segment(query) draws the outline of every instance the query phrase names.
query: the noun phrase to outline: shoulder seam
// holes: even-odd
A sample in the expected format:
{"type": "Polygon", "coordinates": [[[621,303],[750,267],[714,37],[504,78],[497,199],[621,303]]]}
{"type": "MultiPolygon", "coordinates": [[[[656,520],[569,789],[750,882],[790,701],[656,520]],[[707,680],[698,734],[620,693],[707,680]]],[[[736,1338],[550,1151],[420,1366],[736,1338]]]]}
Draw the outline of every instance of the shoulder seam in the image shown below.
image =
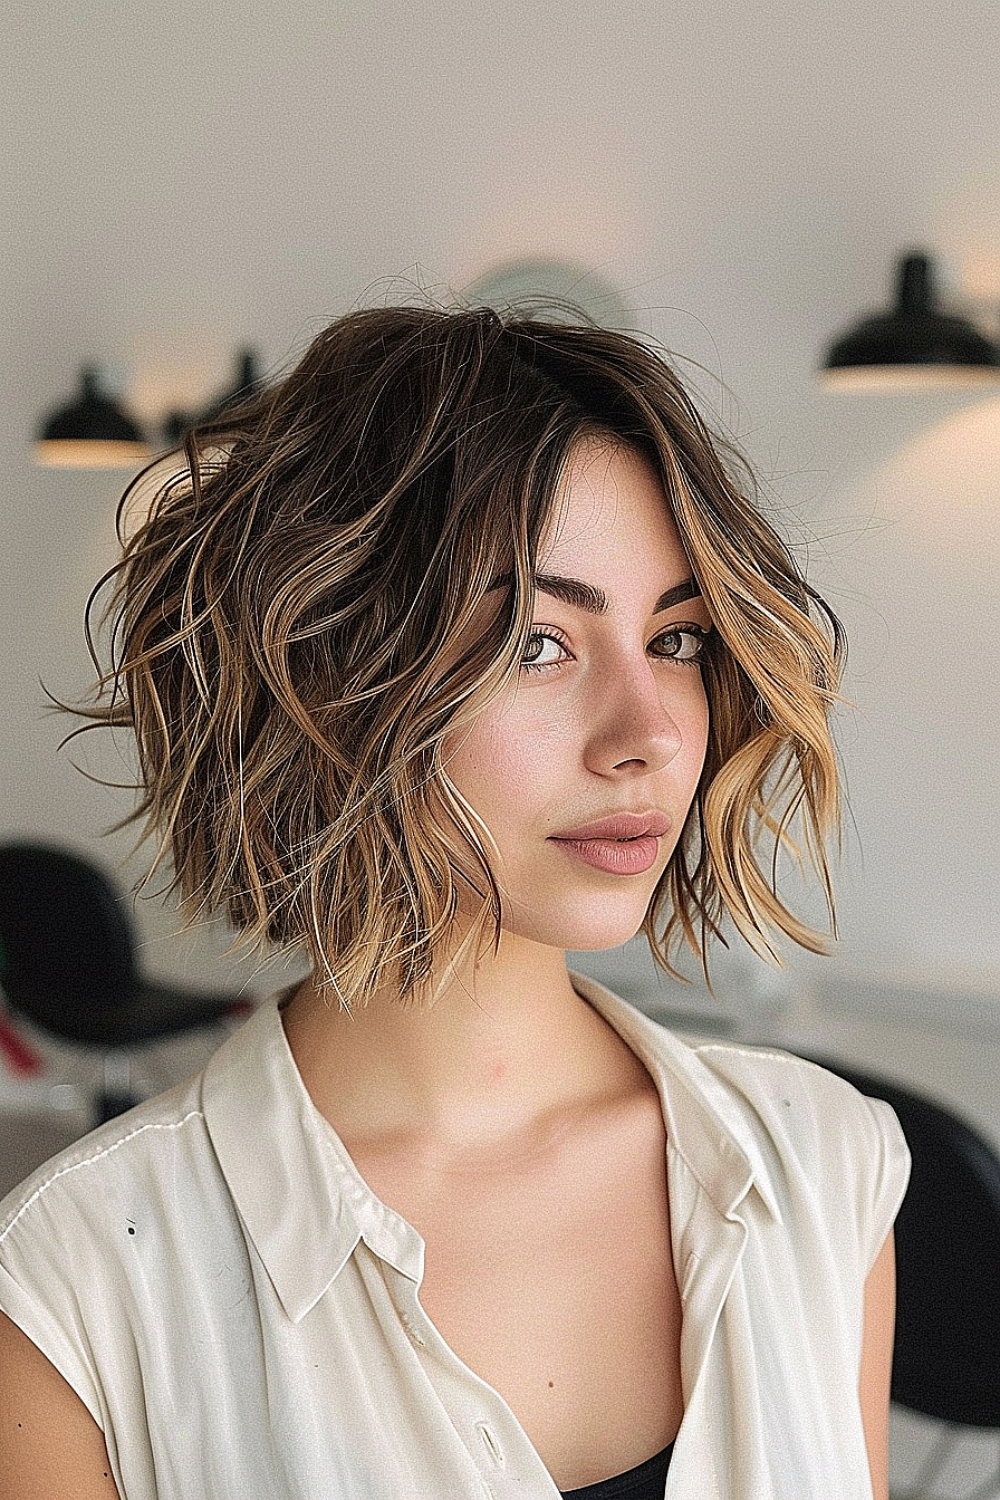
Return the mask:
{"type": "Polygon", "coordinates": [[[811,1066],[817,1066],[808,1059],[784,1050],[762,1047],[743,1047],[735,1044],[717,1043],[704,1043],[693,1048],[697,1054],[713,1051],[722,1052],[728,1055],[737,1055],[757,1059],[761,1057],[768,1057],[784,1062],[807,1063],[811,1066]]]}
{"type": "Polygon", "coordinates": [[[22,1215],[44,1192],[51,1185],[62,1177],[102,1159],[136,1137],[149,1130],[176,1130],[194,1118],[204,1118],[204,1112],[199,1109],[190,1111],[179,1120],[161,1123],[145,1123],[110,1145],[81,1160],[70,1163],[42,1182],[20,1208],[7,1225],[0,1229],[0,1243],[4,1239],[22,1215]]]}
{"type": "Polygon", "coordinates": [[[847,1080],[827,1066],[801,1054],[783,1049],[763,1046],[757,1047],[747,1047],[714,1042],[700,1045],[695,1049],[696,1053],[713,1052],[744,1057],[756,1061],[762,1058],[775,1060],[782,1064],[817,1072],[842,1084],[847,1084],[847,1080]]]}
{"type": "Polygon", "coordinates": [[[779,1063],[820,1073],[824,1078],[833,1079],[837,1084],[844,1085],[861,1094],[847,1079],[833,1069],[809,1057],[783,1049],[771,1048],[762,1046],[750,1048],[722,1043],[706,1043],[696,1049],[698,1053],[709,1051],[719,1052],[730,1055],[734,1054],[756,1060],[763,1058],[773,1059],[779,1063]]]}

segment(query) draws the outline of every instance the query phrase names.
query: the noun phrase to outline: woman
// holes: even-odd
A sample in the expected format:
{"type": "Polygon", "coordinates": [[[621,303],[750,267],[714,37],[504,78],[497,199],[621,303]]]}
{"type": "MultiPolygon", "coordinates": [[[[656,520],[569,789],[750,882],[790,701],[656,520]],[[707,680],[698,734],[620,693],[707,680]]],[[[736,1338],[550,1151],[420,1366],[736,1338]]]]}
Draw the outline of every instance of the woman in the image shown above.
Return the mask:
{"type": "Polygon", "coordinates": [[[662,966],[676,937],[704,955],[724,916],[765,957],[777,932],[821,949],[772,889],[760,835],[781,841],[796,812],[827,890],[822,840],[836,820],[836,769],[828,722],[840,659],[840,630],[722,458],[671,368],[636,341],[601,329],[405,307],[354,313],[322,333],[287,380],[187,442],[187,469],[164,486],[117,569],[117,659],[91,718],[136,732],[146,817],[192,911],[223,909],[248,938],[305,947],[311,977],[258,1010],[196,1077],[101,1128],[41,1169],[0,1207],[2,1500],[163,1500],[520,1497],[884,1500],[894,1284],[891,1226],[906,1184],[907,1151],[892,1111],[803,1060],[751,1047],[689,1046],[565,963],[565,949],[606,949],[644,930],[662,966]]]}

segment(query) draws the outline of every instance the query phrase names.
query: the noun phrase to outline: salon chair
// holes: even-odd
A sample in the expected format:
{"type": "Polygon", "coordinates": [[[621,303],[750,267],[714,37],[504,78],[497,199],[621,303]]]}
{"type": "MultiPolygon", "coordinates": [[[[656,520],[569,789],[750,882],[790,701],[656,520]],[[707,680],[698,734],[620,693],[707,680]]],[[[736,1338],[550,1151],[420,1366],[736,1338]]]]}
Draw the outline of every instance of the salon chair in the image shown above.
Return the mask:
{"type": "Polygon", "coordinates": [[[0,843],[0,989],[12,1018],[23,1017],[51,1038],[97,1050],[102,1054],[104,1079],[95,1101],[96,1125],[140,1102],[129,1086],[128,1049],[200,1028],[246,1018],[254,1003],[236,994],[216,993],[150,981],[140,973],[131,922],[126,906],[106,874],[83,858],[61,848],[23,840],[0,843]]]}
{"type": "Polygon", "coordinates": [[[895,1225],[897,1300],[891,1401],[943,1425],[915,1481],[904,1490],[893,1490],[892,1500],[934,1500],[941,1492],[932,1488],[967,1430],[994,1431],[998,1444],[997,1470],[964,1500],[985,1500],[1000,1496],[1000,1155],[978,1132],[946,1108],[893,1082],[846,1067],[834,1059],[811,1058],[851,1083],[865,1095],[886,1100],[896,1112],[912,1156],[911,1179],[895,1225]]]}

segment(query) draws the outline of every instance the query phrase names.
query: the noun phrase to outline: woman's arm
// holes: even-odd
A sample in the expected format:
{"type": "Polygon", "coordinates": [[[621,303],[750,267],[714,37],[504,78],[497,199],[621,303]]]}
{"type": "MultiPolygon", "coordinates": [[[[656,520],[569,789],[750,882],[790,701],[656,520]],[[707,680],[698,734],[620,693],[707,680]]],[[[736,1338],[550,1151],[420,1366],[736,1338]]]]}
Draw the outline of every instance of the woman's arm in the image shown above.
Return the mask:
{"type": "Polygon", "coordinates": [[[859,1390],[873,1489],[874,1500],[888,1500],[888,1419],[895,1321],[895,1270],[894,1235],[891,1230],[867,1277],[864,1301],[864,1328],[859,1390]]]}
{"type": "Polygon", "coordinates": [[[6,1315],[0,1312],[0,1500],[121,1500],[111,1472],[103,1433],[73,1389],[31,1341],[6,1315]]]}

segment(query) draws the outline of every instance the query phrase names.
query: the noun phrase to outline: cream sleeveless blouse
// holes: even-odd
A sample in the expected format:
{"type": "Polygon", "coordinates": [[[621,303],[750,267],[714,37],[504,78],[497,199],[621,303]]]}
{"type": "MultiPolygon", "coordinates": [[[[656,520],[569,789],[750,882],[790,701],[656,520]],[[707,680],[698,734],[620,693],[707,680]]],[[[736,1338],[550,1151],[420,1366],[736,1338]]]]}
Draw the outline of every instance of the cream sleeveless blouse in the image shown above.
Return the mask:
{"type": "MultiPolygon", "coordinates": [[[[415,1229],[374,1195],[309,1097],[286,1042],[275,996],[226,1040],[201,1073],[94,1131],[47,1163],[0,1203],[0,1306],[58,1368],[102,1427],[121,1500],[559,1500],[557,1487],[504,1399],[457,1358],[423,1312],[419,1298],[425,1246],[415,1229]]],[[[691,1046],[589,978],[573,975],[574,986],[640,1056],[659,1089],[667,1135],[666,1160],[675,1267],[683,1301],[682,1364],[685,1410],[666,1481],[666,1500],[872,1500],[858,1390],[865,1276],[888,1233],[905,1190],[910,1158],[893,1111],[815,1065],[777,1051],[718,1043],[691,1046]]]]}

